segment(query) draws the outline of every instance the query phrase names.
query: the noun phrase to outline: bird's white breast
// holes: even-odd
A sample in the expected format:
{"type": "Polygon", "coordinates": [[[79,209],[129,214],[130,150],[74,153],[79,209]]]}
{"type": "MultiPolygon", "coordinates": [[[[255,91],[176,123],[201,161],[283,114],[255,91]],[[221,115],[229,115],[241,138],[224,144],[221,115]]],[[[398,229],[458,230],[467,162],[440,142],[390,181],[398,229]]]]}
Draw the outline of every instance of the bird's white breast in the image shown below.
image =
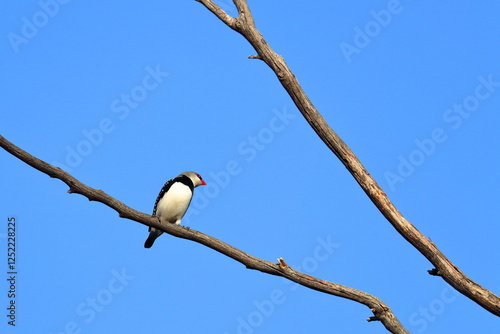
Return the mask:
{"type": "Polygon", "coordinates": [[[163,220],[165,220],[171,223],[180,223],[180,219],[183,217],[189,205],[190,201],[192,197],[192,193],[191,188],[179,182],[172,185],[169,190],[165,193],[162,199],[158,202],[156,214],[163,220]]]}

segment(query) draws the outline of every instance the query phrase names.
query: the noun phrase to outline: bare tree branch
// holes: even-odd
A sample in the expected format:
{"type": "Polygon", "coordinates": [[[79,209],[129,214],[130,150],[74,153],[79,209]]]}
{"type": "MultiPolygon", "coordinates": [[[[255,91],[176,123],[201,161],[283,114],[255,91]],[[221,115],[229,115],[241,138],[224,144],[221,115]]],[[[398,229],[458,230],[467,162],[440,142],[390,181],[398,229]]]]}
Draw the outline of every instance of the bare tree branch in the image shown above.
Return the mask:
{"type": "Polygon", "coordinates": [[[157,228],[167,233],[180,238],[191,240],[204,245],[241,263],[249,269],[253,269],[269,274],[283,277],[314,290],[355,301],[365,305],[370,308],[374,315],[366,320],[370,321],[379,320],[391,333],[409,333],[402,325],[385,303],[376,297],[365,292],[332,282],[310,276],[295,270],[287,265],[281,257],[277,263],[269,262],[246,253],[222,241],[198,231],[173,224],[162,224],[158,218],[133,209],[99,189],[92,188],[84,184],[65,171],[33,156],[15,145],[0,135],[0,147],[34,168],[52,177],[61,180],[69,186],[68,193],[75,193],[83,195],[92,201],[100,202],[112,208],[118,212],[120,217],[136,221],[145,225],[157,228]]]}
{"type": "Polygon", "coordinates": [[[233,0],[239,14],[237,18],[228,18],[217,14],[221,9],[210,0],[196,0],[202,4],[228,26],[238,32],[254,47],[259,55],[251,57],[261,59],[271,68],[301,113],[316,133],[345,166],[378,209],[398,232],[436,267],[429,271],[430,274],[441,277],[454,288],[493,314],[500,316],[500,298],[469,278],[456,266],[427,238],[399,212],[382,189],[369,173],[351,150],[329,125],[314,106],[281,56],[274,52],[257,29],[253,18],[246,0],[233,0]]]}

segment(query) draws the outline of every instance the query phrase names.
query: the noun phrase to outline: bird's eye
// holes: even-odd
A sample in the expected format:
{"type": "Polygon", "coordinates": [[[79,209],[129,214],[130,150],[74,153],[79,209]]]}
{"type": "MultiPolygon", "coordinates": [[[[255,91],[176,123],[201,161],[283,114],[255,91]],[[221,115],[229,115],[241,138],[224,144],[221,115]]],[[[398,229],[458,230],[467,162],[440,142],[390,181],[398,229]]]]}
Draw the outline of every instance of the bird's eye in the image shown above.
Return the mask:
{"type": "Polygon", "coordinates": [[[202,177],[198,174],[196,174],[201,181],[202,179],[202,177]]]}

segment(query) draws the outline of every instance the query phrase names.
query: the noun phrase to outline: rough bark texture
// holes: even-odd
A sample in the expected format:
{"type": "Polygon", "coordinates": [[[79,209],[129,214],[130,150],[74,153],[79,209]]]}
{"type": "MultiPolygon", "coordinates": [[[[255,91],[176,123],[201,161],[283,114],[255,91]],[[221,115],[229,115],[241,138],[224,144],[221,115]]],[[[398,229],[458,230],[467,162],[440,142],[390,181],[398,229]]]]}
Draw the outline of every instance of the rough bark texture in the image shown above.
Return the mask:
{"type": "Polygon", "coordinates": [[[0,135],[0,147],[34,168],[50,176],[61,180],[69,186],[68,192],[80,194],[92,201],[98,201],[112,208],[118,212],[120,217],[136,221],[145,225],[160,229],[167,233],[177,237],[194,241],[204,245],[243,264],[249,269],[254,269],[269,274],[283,277],[306,287],[325,293],[359,302],[370,308],[375,316],[368,318],[369,321],[380,320],[388,330],[394,333],[409,333],[402,325],[385,303],[376,297],[365,292],[335,283],[310,276],[295,270],[288,266],[281,257],[276,264],[253,256],[222,241],[198,231],[173,224],[162,225],[159,219],[133,209],[99,189],[92,188],[82,183],[68,173],[37,158],[16,146],[0,135]]]}
{"type": "MultiPolygon", "coordinates": [[[[231,17],[210,0],[195,0],[201,3],[227,25],[244,36],[255,49],[258,55],[248,57],[262,60],[271,68],[304,117],[317,134],[346,167],[375,205],[400,234],[431,262],[436,267],[428,272],[432,275],[440,276],[453,287],[495,315],[500,315],[500,298],[470,279],[448,260],[440,250],[408,221],[400,213],[350,149],[328,124],[309,99],[282,57],[274,52],[264,39],[256,27],[246,0],[233,0],[238,11],[238,17],[231,17]]],[[[54,178],[60,179],[69,186],[68,193],[76,193],[86,196],[89,200],[101,202],[117,211],[121,217],[160,229],[171,235],[200,243],[243,264],[248,268],[260,271],[272,275],[281,276],[311,289],[359,302],[370,308],[374,315],[367,320],[371,321],[378,320],[392,333],[408,333],[386,304],[376,297],[362,291],[306,275],[291,268],[281,258],[275,263],[259,259],[217,239],[197,231],[170,224],[162,225],[157,218],[135,210],[98,189],[91,188],[82,183],[68,173],[29,154],[0,136],[0,146],[10,153],[34,168],[54,178]]]]}
{"type": "Polygon", "coordinates": [[[242,35],[256,49],[257,55],[249,57],[260,59],[266,63],[273,71],[301,113],[316,133],[345,166],[378,209],[397,231],[436,267],[428,272],[433,275],[440,276],[455,289],[495,315],[500,316],[500,298],[469,278],[459,269],[427,238],[399,212],[382,189],[369,173],[351,150],[334,131],[316,109],[281,56],[274,52],[257,29],[246,0],[233,0],[238,12],[238,18],[231,17],[210,0],[195,0],[201,3],[227,25],[242,35]]]}

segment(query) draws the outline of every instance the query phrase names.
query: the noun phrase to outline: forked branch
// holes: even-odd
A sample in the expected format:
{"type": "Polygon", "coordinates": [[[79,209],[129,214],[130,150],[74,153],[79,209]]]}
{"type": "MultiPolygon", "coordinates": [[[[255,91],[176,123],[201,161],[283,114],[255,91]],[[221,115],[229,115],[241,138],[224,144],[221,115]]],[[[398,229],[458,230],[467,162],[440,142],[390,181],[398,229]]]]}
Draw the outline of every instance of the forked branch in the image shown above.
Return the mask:
{"type": "Polygon", "coordinates": [[[314,106],[281,56],[274,52],[257,29],[253,18],[246,0],[233,0],[238,12],[238,18],[231,17],[210,0],[195,0],[201,3],[227,25],[242,35],[254,48],[258,55],[252,57],[262,59],[273,71],[301,113],[316,133],[345,166],[378,209],[401,235],[432,263],[435,268],[430,271],[435,275],[440,276],[454,288],[490,312],[498,316],[500,315],[500,298],[469,278],[460,270],[427,238],[399,212],[382,189],[369,173],[351,150],[328,124],[314,106]]]}
{"type": "Polygon", "coordinates": [[[249,269],[254,269],[269,274],[283,277],[306,287],[325,293],[352,300],[363,304],[370,308],[375,316],[367,318],[369,321],[380,320],[387,329],[393,333],[409,333],[402,325],[385,303],[376,297],[365,292],[335,283],[310,276],[295,270],[288,266],[281,257],[276,264],[253,256],[222,241],[193,229],[188,229],[172,224],[161,224],[157,218],[135,210],[101,190],[92,188],[84,184],[65,171],[33,156],[10,142],[0,135],[0,147],[34,168],[52,177],[61,180],[69,186],[68,192],[81,194],[90,200],[100,202],[117,211],[120,217],[136,221],[148,226],[154,227],[174,236],[194,241],[204,245],[241,263],[249,269]]]}

